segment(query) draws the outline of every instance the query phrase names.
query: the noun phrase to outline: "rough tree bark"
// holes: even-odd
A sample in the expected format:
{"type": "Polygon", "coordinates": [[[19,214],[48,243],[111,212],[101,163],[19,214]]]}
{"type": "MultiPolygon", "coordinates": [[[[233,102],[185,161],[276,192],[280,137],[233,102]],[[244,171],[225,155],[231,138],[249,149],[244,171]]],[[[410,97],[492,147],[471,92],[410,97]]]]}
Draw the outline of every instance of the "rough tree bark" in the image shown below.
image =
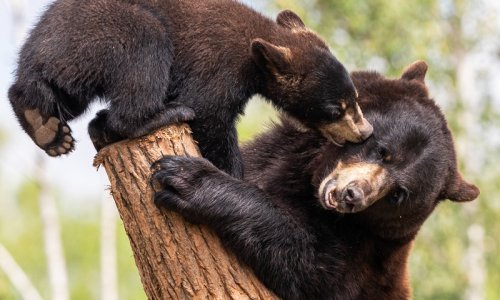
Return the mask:
{"type": "Polygon", "coordinates": [[[153,190],[149,182],[151,172],[150,164],[165,155],[177,155],[200,156],[197,146],[192,140],[189,127],[183,124],[166,127],[139,139],[117,143],[102,149],[97,155],[94,163],[96,166],[103,165],[110,180],[112,194],[130,240],[135,259],[145,291],[149,299],[278,299],[258,281],[249,268],[239,263],[233,254],[224,249],[216,235],[207,227],[190,224],[176,213],[157,208],[153,201],[153,190]]]}

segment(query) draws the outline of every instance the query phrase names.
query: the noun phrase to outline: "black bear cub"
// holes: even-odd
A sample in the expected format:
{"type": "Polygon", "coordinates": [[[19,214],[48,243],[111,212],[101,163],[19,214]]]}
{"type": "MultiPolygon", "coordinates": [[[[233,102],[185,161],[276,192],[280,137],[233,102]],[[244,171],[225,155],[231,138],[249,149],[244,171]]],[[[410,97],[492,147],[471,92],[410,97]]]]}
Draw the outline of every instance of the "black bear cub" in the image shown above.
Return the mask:
{"type": "Polygon", "coordinates": [[[270,131],[259,137],[243,149],[246,172],[244,181],[230,177],[202,158],[168,157],[156,163],[157,171],[152,178],[165,189],[158,191],[155,202],[177,211],[192,221],[205,223],[213,227],[227,247],[231,248],[240,259],[251,267],[263,283],[284,299],[409,299],[411,295],[407,271],[407,260],[413,240],[423,223],[437,205],[445,199],[459,202],[474,200],[478,195],[480,190],[465,181],[458,172],[452,137],[441,111],[429,97],[424,81],[427,65],[423,62],[417,62],[406,69],[400,79],[390,80],[374,72],[354,72],[352,78],[359,92],[359,103],[374,128],[373,136],[361,144],[349,144],[341,148],[312,131],[303,132],[285,118],[270,131]]]}
{"type": "Polygon", "coordinates": [[[290,11],[282,11],[275,22],[235,1],[223,0],[192,1],[174,0],[154,1],[150,0],[57,0],[50,6],[32,32],[21,51],[15,82],[9,90],[9,99],[22,126],[37,145],[53,157],[70,152],[75,144],[67,122],[83,114],[92,100],[100,98],[109,102],[109,110],[100,111],[89,127],[89,133],[98,150],[108,144],[124,138],[138,137],[164,125],[189,120],[203,155],[219,168],[237,177],[242,177],[242,165],[235,127],[235,121],[252,95],[261,94],[304,127],[320,131],[336,143],[359,142],[371,135],[372,127],[364,118],[356,102],[356,91],[346,70],[330,51],[324,41],[308,29],[297,15],[290,11]]]}

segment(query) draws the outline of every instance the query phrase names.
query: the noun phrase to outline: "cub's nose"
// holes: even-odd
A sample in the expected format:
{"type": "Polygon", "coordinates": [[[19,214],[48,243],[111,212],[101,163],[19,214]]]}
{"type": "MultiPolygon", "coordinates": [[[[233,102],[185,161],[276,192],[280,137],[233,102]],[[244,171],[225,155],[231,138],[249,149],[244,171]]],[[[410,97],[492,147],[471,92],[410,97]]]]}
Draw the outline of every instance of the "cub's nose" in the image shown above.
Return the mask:
{"type": "Polygon", "coordinates": [[[369,136],[370,137],[373,132],[373,127],[364,117],[358,126],[358,129],[360,133],[362,141],[366,140],[369,136]]]}
{"type": "Polygon", "coordinates": [[[363,113],[361,109],[357,103],[355,105],[355,115],[359,116],[358,117],[357,120],[355,124],[359,133],[360,142],[361,142],[365,140],[369,137],[370,137],[373,132],[373,127],[369,122],[363,115],[363,113]]]}

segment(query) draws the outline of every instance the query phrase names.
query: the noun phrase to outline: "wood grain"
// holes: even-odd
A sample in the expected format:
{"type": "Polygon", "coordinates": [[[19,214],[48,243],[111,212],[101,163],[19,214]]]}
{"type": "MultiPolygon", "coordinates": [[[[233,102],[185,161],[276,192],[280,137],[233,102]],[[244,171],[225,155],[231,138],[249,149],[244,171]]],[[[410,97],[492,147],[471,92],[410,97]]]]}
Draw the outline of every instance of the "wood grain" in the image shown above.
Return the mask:
{"type": "Polygon", "coordinates": [[[122,141],[104,148],[97,154],[94,162],[95,166],[104,166],[111,184],[111,191],[129,238],[145,292],[149,299],[277,299],[277,297],[263,286],[249,268],[239,263],[233,254],[228,252],[222,245],[213,231],[203,226],[190,224],[179,215],[173,212],[158,208],[153,201],[154,192],[149,181],[151,173],[151,164],[165,155],[200,156],[199,149],[192,139],[189,126],[184,123],[165,127],[147,136],[138,139],[122,141]]]}

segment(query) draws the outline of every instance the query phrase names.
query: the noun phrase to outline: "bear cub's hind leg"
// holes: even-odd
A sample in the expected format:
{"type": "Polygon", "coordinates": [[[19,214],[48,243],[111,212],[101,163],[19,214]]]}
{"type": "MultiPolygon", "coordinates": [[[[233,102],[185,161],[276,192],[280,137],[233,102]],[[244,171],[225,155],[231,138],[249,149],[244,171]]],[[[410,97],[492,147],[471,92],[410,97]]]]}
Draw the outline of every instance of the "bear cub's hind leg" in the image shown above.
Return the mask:
{"type": "Polygon", "coordinates": [[[43,116],[38,109],[28,109],[24,111],[24,117],[27,125],[32,128],[28,128],[31,134],[33,141],[49,155],[52,156],[57,156],[69,153],[74,149],[74,140],[72,136],[70,127],[59,119],[53,116],[43,116]]]}
{"type": "Polygon", "coordinates": [[[155,130],[167,125],[192,121],[195,117],[195,113],[193,109],[184,105],[184,104],[176,102],[170,102],[165,104],[164,108],[160,111],[156,112],[154,115],[139,126],[136,126],[129,135],[132,138],[136,138],[150,133],[155,130]]]}
{"type": "Polygon", "coordinates": [[[108,118],[109,110],[105,109],[98,112],[93,120],[89,123],[88,128],[88,132],[91,140],[93,144],[97,151],[99,151],[106,146],[113,143],[125,138],[107,126],[107,122],[108,118]]]}
{"type": "Polygon", "coordinates": [[[89,135],[97,151],[99,151],[107,145],[117,142],[126,138],[136,138],[150,133],[157,129],[170,124],[186,122],[192,121],[195,117],[194,110],[182,104],[176,102],[172,102],[166,104],[164,109],[158,112],[152,117],[142,124],[130,128],[127,133],[127,137],[120,134],[113,128],[119,128],[123,126],[122,122],[117,122],[110,110],[102,110],[97,113],[95,118],[89,123],[88,130],[89,135]]]}

